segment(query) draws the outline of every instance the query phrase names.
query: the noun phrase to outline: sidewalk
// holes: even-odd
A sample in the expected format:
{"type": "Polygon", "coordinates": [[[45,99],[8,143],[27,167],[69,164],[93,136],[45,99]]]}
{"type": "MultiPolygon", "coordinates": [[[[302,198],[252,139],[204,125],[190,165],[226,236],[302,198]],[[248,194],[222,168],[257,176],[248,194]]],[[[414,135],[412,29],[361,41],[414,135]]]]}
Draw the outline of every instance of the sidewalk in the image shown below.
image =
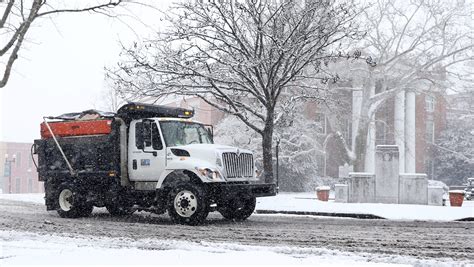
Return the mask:
{"type": "Polygon", "coordinates": [[[474,201],[464,201],[462,207],[439,206],[388,204],[362,203],[336,203],[332,200],[325,202],[317,200],[316,193],[279,193],[278,196],[258,198],[257,203],[256,212],[262,214],[284,214],[307,215],[330,216],[347,217],[373,219],[408,220],[452,221],[459,220],[474,220],[474,201]]]}

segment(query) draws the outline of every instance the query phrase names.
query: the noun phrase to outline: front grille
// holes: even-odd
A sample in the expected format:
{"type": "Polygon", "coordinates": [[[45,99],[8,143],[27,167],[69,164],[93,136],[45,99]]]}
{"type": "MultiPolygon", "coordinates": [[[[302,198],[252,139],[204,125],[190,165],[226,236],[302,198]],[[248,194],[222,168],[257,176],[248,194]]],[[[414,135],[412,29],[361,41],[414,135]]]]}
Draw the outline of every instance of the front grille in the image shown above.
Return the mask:
{"type": "Polygon", "coordinates": [[[253,155],[249,153],[243,153],[239,154],[231,152],[224,152],[222,156],[224,167],[228,178],[253,177],[254,171],[253,159],[253,155]]]}

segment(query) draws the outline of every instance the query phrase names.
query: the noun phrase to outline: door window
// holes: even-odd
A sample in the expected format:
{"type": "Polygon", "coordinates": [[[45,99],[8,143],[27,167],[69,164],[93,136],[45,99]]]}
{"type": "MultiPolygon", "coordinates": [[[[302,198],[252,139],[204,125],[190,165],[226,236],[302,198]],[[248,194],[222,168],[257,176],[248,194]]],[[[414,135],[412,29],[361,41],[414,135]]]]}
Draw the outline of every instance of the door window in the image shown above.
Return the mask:
{"type": "Polygon", "coordinates": [[[163,145],[158,128],[155,122],[151,121],[145,121],[143,122],[136,122],[136,129],[135,133],[136,147],[141,148],[151,147],[155,150],[159,150],[163,149],[163,145]]]}

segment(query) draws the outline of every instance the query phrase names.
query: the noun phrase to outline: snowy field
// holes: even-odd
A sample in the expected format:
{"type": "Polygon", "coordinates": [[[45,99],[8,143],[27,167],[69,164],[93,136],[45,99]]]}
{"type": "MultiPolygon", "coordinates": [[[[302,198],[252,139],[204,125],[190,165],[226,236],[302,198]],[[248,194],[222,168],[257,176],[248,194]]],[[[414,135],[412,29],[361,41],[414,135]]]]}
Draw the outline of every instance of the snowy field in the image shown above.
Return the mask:
{"type": "MultiPolygon", "coordinates": [[[[281,193],[274,197],[257,198],[257,210],[263,210],[293,212],[291,211],[304,212],[337,213],[342,214],[369,214],[392,220],[419,220],[442,221],[450,221],[474,217],[474,201],[464,201],[462,207],[414,205],[379,204],[365,203],[336,203],[333,201],[323,202],[316,199],[315,193],[281,193]]],[[[43,194],[0,194],[0,199],[5,199],[23,201],[35,203],[44,204],[43,194]]]]}

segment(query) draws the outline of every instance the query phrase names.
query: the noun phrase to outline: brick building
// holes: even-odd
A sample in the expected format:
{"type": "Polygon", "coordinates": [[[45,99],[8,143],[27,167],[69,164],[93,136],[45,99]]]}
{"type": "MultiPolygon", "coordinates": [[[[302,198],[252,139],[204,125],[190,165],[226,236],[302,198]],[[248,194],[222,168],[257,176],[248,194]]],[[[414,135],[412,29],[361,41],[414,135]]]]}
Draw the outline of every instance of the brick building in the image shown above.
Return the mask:
{"type": "Polygon", "coordinates": [[[0,142],[0,191],[4,193],[40,193],[44,192],[44,188],[43,183],[38,181],[38,173],[31,157],[30,151],[32,144],[28,143],[4,142],[0,142]]]}

